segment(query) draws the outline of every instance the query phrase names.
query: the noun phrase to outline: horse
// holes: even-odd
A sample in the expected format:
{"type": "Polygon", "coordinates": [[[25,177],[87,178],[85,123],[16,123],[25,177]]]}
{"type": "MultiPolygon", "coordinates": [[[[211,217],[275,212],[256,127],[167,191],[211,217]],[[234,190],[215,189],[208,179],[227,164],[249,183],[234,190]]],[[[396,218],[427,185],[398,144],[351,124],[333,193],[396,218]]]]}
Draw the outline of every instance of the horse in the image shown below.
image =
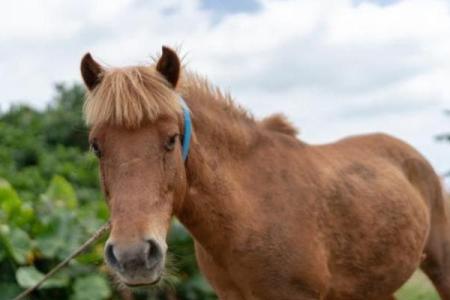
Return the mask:
{"type": "Polygon", "coordinates": [[[429,276],[443,300],[450,300],[450,247],[449,214],[438,175],[422,155],[407,143],[383,133],[354,136],[327,144],[312,145],[300,140],[295,127],[280,113],[258,120],[203,77],[186,69],[175,50],[165,47],[153,64],[114,68],[101,66],[88,52],[81,60],[81,72],[87,91],[84,106],[84,116],[89,128],[89,142],[99,161],[101,184],[110,212],[111,231],[105,246],[105,262],[124,284],[131,286],[152,285],[159,281],[164,273],[167,249],[166,236],[173,217],[177,217],[193,236],[198,265],[220,299],[381,300],[394,299],[394,294],[419,266],[429,276]]]}

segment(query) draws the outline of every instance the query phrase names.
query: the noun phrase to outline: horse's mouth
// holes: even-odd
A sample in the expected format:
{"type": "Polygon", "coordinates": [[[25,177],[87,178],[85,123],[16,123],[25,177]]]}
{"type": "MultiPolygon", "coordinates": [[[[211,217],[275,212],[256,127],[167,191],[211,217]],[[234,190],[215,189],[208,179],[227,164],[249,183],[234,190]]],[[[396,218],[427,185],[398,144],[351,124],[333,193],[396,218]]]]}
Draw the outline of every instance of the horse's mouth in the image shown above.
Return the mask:
{"type": "Polygon", "coordinates": [[[161,279],[161,277],[158,277],[157,279],[151,282],[133,283],[123,282],[127,287],[132,288],[136,288],[150,286],[157,284],[161,279]]]}

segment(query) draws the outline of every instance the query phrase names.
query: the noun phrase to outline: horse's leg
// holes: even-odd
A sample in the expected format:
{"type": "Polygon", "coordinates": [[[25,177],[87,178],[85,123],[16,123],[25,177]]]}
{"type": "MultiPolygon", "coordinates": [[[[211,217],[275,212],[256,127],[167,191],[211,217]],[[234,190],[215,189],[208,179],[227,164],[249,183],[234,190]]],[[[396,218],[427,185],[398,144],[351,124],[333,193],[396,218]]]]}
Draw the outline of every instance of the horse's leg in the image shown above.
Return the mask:
{"type": "Polygon", "coordinates": [[[425,249],[425,258],[421,265],[421,268],[430,279],[436,288],[441,297],[442,300],[450,300],[450,232],[448,224],[445,223],[431,228],[430,237],[427,245],[425,249]]]}
{"type": "Polygon", "coordinates": [[[428,240],[424,251],[425,253],[424,259],[421,265],[421,268],[431,280],[443,300],[450,300],[450,223],[448,205],[443,196],[440,196],[431,208],[431,226],[428,240]]]}

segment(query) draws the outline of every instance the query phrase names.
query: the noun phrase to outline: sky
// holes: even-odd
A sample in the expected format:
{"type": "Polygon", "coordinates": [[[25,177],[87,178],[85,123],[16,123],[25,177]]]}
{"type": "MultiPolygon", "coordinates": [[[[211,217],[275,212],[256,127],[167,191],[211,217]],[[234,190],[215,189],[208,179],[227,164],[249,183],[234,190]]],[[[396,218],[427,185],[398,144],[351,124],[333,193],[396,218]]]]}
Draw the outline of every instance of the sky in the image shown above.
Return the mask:
{"type": "Polygon", "coordinates": [[[42,109],[53,99],[55,82],[80,82],[79,65],[82,55],[88,51],[99,61],[108,66],[119,66],[150,63],[152,57],[159,53],[163,44],[179,49],[188,68],[208,77],[213,83],[231,94],[237,102],[259,117],[278,112],[285,113],[301,131],[300,138],[311,144],[331,142],[350,135],[372,132],[386,132],[409,142],[425,155],[441,174],[450,169],[450,145],[433,141],[433,135],[450,130],[450,117],[444,115],[443,111],[450,108],[450,0],[249,0],[169,0],[165,1],[123,0],[76,1],[34,0],[0,1],[0,109],[4,111],[13,104],[26,103],[42,109]]]}

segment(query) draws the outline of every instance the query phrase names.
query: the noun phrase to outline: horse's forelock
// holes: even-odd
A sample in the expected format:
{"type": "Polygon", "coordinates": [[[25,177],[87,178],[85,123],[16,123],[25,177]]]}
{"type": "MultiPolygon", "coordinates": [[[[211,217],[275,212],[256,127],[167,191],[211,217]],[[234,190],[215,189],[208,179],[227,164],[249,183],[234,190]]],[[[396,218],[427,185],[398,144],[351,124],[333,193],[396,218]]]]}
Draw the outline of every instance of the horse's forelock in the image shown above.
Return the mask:
{"type": "Polygon", "coordinates": [[[146,121],[154,121],[162,114],[172,114],[181,112],[181,107],[177,100],[177,95],[160,74],[153,67],[127,67],[107,70],[103,73],[101,83],[94,89],[88,93],[84,108],[84,113],[85,119],[88,125],[93,126],[100,124],[108,124],[120,126],[128,128],[136,128],[146,121]]]}

